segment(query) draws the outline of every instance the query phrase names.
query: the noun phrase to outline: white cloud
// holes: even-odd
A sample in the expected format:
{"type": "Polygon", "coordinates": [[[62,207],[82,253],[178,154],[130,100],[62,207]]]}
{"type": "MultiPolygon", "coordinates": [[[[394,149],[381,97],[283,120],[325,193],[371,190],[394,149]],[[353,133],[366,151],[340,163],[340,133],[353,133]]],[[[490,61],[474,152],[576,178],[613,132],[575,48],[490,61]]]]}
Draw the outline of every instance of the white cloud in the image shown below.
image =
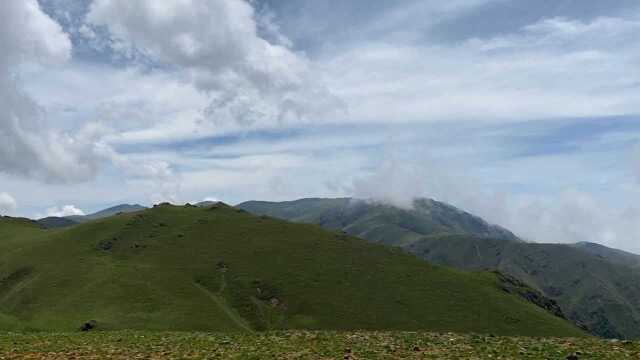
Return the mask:
{"type": "Polygon", "coordinates": [[[0,15],[3,19],[0,23],[0,63],[6,72],[6,67],[23,61],[36,59],[54,63],[67,61],[70,56],[71,44],[66,34],[64,34],[60,26],[42,12],[36,0],[26,0],[22,1],[3,1],[0,5],[0,15]]]}
{"type": "Polygon", "coordinates": [[[26,0],[22,1],[4,1],[0,3],[0,144],[0,171],[7,173],[31,177],[50,182],[60,182],[86,179],[94,175],[97,165],[91,153],[91,139],[78,138],[50,129],[46,121],[46,116],[36,102],[26,95],[21,88],[18,67],[26,63],[35,62],[46,64],[56,64],[67,61],[71,55],[71,42],[58,24],[41,11],[37,0],[26,0]]]}
{"type": "Polygon", "coordinates": [[[341,104],[321,83],[313,69],[313,65],[305,56],[295,53],[283,45],[271,43],[258,35],[256,19],[253,8],[249,2],[242,0],[180,0],[156,1],[97,0],[92,4],[88,19],[92,24],[108,28],[112,35],[111,43],[121,52],[130,53],[140,52],[146,57],[177,68],[190,75],[194,85],[209,96],[209,104],[203,111],[204,119],[216,124],[236,123],[242,125],[266,124],[275,125],[292,121],[318,121],[339,109],[341,104]]]}
{"type": "MultiPolygon", "coordinates": [[[[447,43],[402,41],[390,42],[363,42],[322,62],[328,78],[327,84],[335,93],[347,102],[351,121],[386,122],[462,120],[515,121],[569,117],[587,117],[632,114],[640,112],[638,97],[639,75],[632,70],[640,59],[640,47],[635,40],[640,29],[640,17],[633,16],[628,18],[600,18],[587,22],[559,18],[547,19],[525,27],[516,33],[485,39],[474,39],[458,43],[447,43]]],[[[404,38],[412,39],[415,34],[407,34],[404,38]]]]}
{"type": "Polygon", "coordinates": [[[0,213],[13,213],[17,208],[17,203],[15,199],[10,195],[9,194],[4,192],[0,192],[0,213]]]}
{"type": "Polygon", "coordinates": [[[47,217],[56,217],[77,216],[82,216],[86,214],[80,209],[73,205],[66,205],[61,207],[52,207],[47,209],[46,214],[47,217]]]}

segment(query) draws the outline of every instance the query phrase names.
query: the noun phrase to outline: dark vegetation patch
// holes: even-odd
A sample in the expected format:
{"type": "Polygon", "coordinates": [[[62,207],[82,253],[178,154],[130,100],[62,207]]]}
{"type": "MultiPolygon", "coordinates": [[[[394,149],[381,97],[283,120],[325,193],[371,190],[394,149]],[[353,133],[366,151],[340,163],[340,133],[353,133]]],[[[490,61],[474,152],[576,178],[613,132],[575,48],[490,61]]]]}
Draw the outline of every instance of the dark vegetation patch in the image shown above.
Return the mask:
{"type": "Polygon", "coordinates": [[[514,294],[533,304],[542,308],[556,316],[565,319],[567,319],[559,306],[555,301],[544,296],[541,292],[534,289],[520,280],[514,277],[499,271],[494,271],[498,279],[500,288],[507,293],[514,294]]]}
{"type": "Polygon", "coordinates": [[[106,240],[100,241],[97,246],[99,250],[106,251],[111,251],[118,242],[120,238],[115,237],[114,238],[106,240]]]}
{"type": "Polygon", "coordinates": [[[0,296],[4,295],[17,285],[29,277],[34,271],[34,267],[23,267],[4,276],[0,275],[0,296]]]}

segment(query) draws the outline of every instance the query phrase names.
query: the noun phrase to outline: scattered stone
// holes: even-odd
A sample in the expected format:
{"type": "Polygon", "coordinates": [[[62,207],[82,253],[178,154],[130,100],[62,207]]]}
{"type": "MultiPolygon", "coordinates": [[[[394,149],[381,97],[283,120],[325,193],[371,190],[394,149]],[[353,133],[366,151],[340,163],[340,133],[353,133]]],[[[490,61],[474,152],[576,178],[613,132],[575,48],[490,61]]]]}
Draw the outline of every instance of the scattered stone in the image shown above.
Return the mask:
{"type": "Polygon", "coordinates": [[[80,331],[85,332],[87,332],[96,328],[97,326],[97,321],[93,320],[91,320],[85,323],[80,327],[80,331]]]}
{"type": "Polygon", "coordinates": [[[216,265],[218,271],[224,273],[228,271],[228,265],[223,261],[219,261],[216,265]]]}
{"type": "Polygon", "coordinates": [[[103,251],[108,251],[112,250],[114,246],[118,239],[115,238],[111,240],[107,240],[101,241],[98,245],[98,249],[102,250],[103,251]]]}

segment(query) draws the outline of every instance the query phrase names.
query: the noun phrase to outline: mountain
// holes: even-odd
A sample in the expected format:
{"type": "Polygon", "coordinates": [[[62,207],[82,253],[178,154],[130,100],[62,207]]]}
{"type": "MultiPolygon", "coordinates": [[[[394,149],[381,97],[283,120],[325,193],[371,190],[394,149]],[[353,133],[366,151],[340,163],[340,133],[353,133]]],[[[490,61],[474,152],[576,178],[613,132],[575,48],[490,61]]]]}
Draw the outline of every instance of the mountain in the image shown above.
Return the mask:
{"type": "Polygon", "coordinates": [[[141,211],[146,209],[146,207],[139,205],[122,204],[102,210],[92,214],[81,216],[69,216],[64,218],[74,221],[77,223],[81,223],[93,220],[100,219],[112,216],[121,213],[131,213],[141,211]]]}
{"type": "Polygon", "coordinates": [[[540,336],[584,336],[583,332],[565,320],[521,298],[519,286],[494,273],[484,272],[468,273],[432,265],[396,249],[374,244],[313,225],[292,223],[267,217],[261,217],[221,204],[206,208],[163,204],[136,213],[124,213],[59,230],[46,230],[36,223],[22,219],[0,219],[0,330],[19,330],[73,331],[82,326],[105,330],[123,329],[213,331],[246,331],[280,329],[367,329],[448,331],[540,336]]]}
{"type": "Polygon", "coordinates": [[[411,245],[406,251],[417,255],[432,263],[450,266],[465,270],[486,269],[496,269],[512,275],[539,289],[547,296],[555,300],[570,320],[583,325],[593,333],[604,337],[615,338],[640,338],[640,271],[604,259],[571,245],[553,244],[533,244],[509,242],[502,240],[475,238],[467,236],[430,237],[411,245]]]}
{"type": "Polygon", "coordinates": [[[464,270],[495,269],[515,277],[533,286],[546,296],[556,301],[567,317],[576,324],[584,326],[593,334],[611,338],[640,338],[640,269],[635,255],[593,244],[584,243],[572,245],[524,243],[506,230],[490,225],[476,217],[447,205],[431,200],[418,200],[412,210],[351,199],[304,199],[291,202],[273,203],[252,201],[237,206],[259,215],[268,215],[294,221],[317,224],[333,230],[341,230],[370,241],[399,247],[434,264],[449,266],[464,270]]]}
{"type": "Polygon", "coordinates": [[[609,248],[599,244],[587,242],[583,242],[572,245],[597,257],[614,263],[636,268],[640,268],[640,255],[638,255],[616,249],[609,248]]]}
{"type": "Polygon", "coordinates": [[[146,209],[146,207],[139,205],[122,204],[88,215],[78,215],[63,217],[47,217],[36,221],[43,227],[47,229],[57,229],[69,227],[77,224],[108,217],[121,213],[130,213],[140,211],[146,209]]]}
{"type": "Polygon", "coordinates": [[[347,198],[338,199],[303,199],[295,201],[278,203],[254,201],[242,203],[237,207],[259,215],[267,215],[296,222],[317,224],[328,229],[344,231],[351,235],[363,238],[373,242],[396,246],[407,246],[427,236],[440,235],[463,234],[515,241],[521,241],[511,232],[498,226],[490,224],[478,217],[441,202],[428,199],[420,199],[415,201],[412,209],[402,209],[390,205],[347,198]]]}
{"type": "Polygon", "coordinates": [[[38,224],[47,229],[56,229],[63,228],[75,225],[79,222],[77,222],[67,218],[59,217],[47,217],[42,219],[37,220],[38,224]]]}

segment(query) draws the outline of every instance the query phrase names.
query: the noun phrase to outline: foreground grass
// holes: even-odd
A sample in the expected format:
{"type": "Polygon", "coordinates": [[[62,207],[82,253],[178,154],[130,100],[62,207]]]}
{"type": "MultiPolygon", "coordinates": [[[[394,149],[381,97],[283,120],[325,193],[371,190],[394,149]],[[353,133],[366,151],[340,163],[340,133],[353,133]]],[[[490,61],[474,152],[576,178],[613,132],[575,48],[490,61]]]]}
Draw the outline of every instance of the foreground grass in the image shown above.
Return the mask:
{"type": "Polygon", "coordinates": [[[468,335],[404,332],[317,332],[297,331],[293,332],[274,332],[255,335],[247,334],[200,333],[99,332],[86,334],[72,333],[40,334],[0,334],[0,359],[206,359],[564,359],[571,354],[577,354],[579,359],[640,359],[640,342],[613,342],[593,338],[565,339],[495,337],[482,335],[468,335]]]}

